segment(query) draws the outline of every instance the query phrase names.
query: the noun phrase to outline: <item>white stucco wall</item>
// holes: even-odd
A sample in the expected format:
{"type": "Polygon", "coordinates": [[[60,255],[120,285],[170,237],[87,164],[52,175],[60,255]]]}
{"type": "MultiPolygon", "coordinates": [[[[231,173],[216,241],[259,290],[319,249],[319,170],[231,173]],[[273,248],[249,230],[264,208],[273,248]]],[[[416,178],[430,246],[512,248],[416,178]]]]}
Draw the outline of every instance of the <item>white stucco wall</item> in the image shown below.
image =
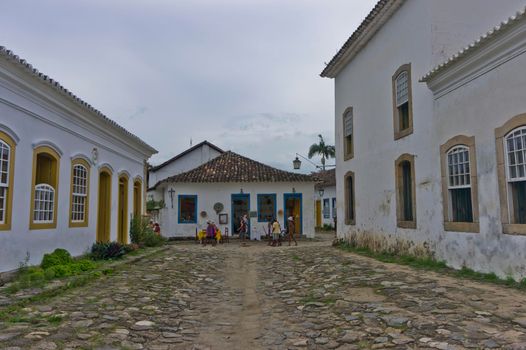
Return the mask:
{"type": "MultiPolygon", "coordinates": [[[[205,144],[200,147],[186,154],[155,171],[150,171],[149,178],[149,187],[153,186],[158,182],[167,178],[193,169],[221,155],[221,153],[205,144]]],[[[155,191],[148,193],[155,196],[155,191]]]]}
{"type": "Polygon", "coordinates": [[[323,197],[320,197],[319,192],[316,190],[314,194],[315,195],[314,202],[321,199],[321,209],[322,225],[330,225],[334,227],[334,220],[332,216],[336,214],[338,203],[336,199],[336,205],[337,206],[333,207],[333,198],[336,198],[336,186],[329,186],[324,188],[324,192],[323,197]],[[329,199],[330,214],[330,218],[325,218],[324,213],[324,199],[329,199]]]}
{"type": "MultiPolygon", "coordinates": [[[[495,69],[440,97],[435,102],[433,129],[437,132],[433,136],[433,142],[436,146],[433,159],[439,163],[439,145],[443,144],[451,138],[458,135],[475,136],[476,147],[480,233],[467,233],[439,232],[435,233],[437,254],[455,267],[467,266],[476,270],[487,272],[494,271],[503,277],[510,276],[521,278],[526,277],[526,237],[502,234],[496,162],[496,153],[495,130],[513,117],[526,112],[526,70],[526,54],[523,53],[495,69]]],[[[433,187],[439,188],[441,184],[438,174],[432,179],[433,187]]],[[[436,210],[441,212],[441,207],[437,206],[436,210]]]]}
{"type": "MultiPolygon", "coordinates": [[[[160,216],[162,234],[169,237],[194,237],[196,228],[205,228],[207,220],[213,220],[223,230],[227,225],[232,235],[231,216],[231,195],[240,193],[241,188],[244,194],[250,194],[250,211],[257,211],[257,194],[276,194],[277,211],[284,209],[284,193],[292,194],[294,188],[296,194],[302,194],[303,233],[309,237],[314,237],[314,183],[221,183],[201,184],[181,183],[169,184],[161,189],[167,207],[161,211],[160,216]],[[198,195],[198,224],[178,224],[178,198],[179,194],[198,195]],[[213,208],[214,204],[219,202],[224,205],[223,213],[228,214],[229,224],[225,225],[219,225],[219,218],[213,208]],[[173,187],[174,191],[173,209],[168,191],[173,187]],[[208,215],[204,219],[199,215],[202,211],[206,211],[208,215]]],[[[256,218],[251,218],[251,227],[256,227],[258,231],[266,230],[267,224],[258,222],[256,218]]],[[[278,214],[279,223],[284,227],[284,216],[278,214]]]]}
{"type": "MultiPolygon", "coordinates": [[[[488,157],[494,156],[494,128],[515,114],[524,113],[520,96],[524,96],[524,77],[498,79],[499,85],[495,85],[496,77],[490,75],[483,81],[474,81],[469,89],[480,89],[471,100],[459,102],[459,96],[451,97],[449,103],[461,103],[472,111],[467,115],[447,108],[441,115],[448,115],[448,119],[433,119],[433,95],[426,85],[417,81],[433,68],[433,63],[458,48],[463,47],[519,9],[522,1],[485,2],[483,7],[478,0],[448,1],[422,0],[408,0],[367,45],[335,78],[335,119],[337,162],[336,172],[338,207],[338,236],[347,239],[351,232],[380,235],[389,239],[398,239],[415,244],[428,244],[440,259],[446,259],[451,266],[458,267],[464,265],[482,271],[492,270],[502,275],[508,274],[510,258],[496,262],[492,257],[497,251],[494,243],[488,243],[488,233],[479,235],[479,243],[473,245],[474,235],[466,234],[447,235],[443,232],[439,148],[445,139],[458,134],[476,134],[477,144],[486,138],[485,145],[477,148],[480,170],[479,196],[489,207],[488,212],[481,207],[481,224],[485,226],[485,233],[494,230],[498,203],[496,180],[487,174],[491,167],[488,157]],[[395,160],[404,153],[415,155],[416,212],[417,229],[397,228],[395,186],[395,160]],[[402,65],[408,63],[412,65],[413,134],[395,141],[393,135],[392,74],[402,65]],[[344,176],[349,171],[355,172],[355,199],[356,225],[344,225],[344,176]],[[344,162],[343,153],[342,113],[351,105],[354,112],[354,158],[344,162]],[[498,117],[491,113],[508,102],[510,110],[500,111],[498,117]],[[488,93],[495,97],[480,104],[478,100],[486,98],[488,93]],[[504,86],[519,90],[508,95],[504,86]],[[479,116],[483,111],[490,126],[479,116]]],[[[500,249],[504,250],[520,240],[516,237],[505,237],[500,249]]],[[[510,272],[516,277],[525,275],[516,269],[510,272]]],[[[524,250],[524,245],[517,244],[514,251],[524,250]]],[[[518,66],[508,72],[519,71],[518,66]]],[[[436,107],[441,109],[441,100],[436,107]]]]}
{"type": "Polygon", "coordinates": [[[113,168],[111,203],[111,240],[117,240],[117,210],[118,172],[127,171],[130,175],[128,197],[128,213],[132,215],[133,205],[133,180],[137,177],[143,178],[146,156],[123,141],[122,136],[111,137],[111,131],[102,125],[99,127],[83,122],[81,118],[92,118],[88,114],[65,98],[49,94],[44,90],[41,95],[23,86],[26,82],[22,80],[15,82],[6,78],[4,74],[12,68],[0,65],[0,130],[10,129],[19,139],[16,149],[15,160],[13,194],[11,231],[0,231],[0,271],[7,271],[18,267],[28,253],[30,257],[29,264],[39,264],[44,253],[50,252],[57,248],[65,248],[73,255],[79,255],[87,251],[96,239],[99,165],[108,164],[113,168]],[[62,153],[59,168],[59,183],[57,196],[58,206],[56,214],[57,224],[55,229],[29,230],[31,195],[33,153],[34,145],[42,141],[52,142],[62,153]],[[93,148],[98,148],[98,162],[90,167],[89,210],[89,227],[69,228],[69,221],[71,162],[73,156],[83,155],[90,160],[93,148]],[[70,117],[74,113],[82,117],[70,117]]]}

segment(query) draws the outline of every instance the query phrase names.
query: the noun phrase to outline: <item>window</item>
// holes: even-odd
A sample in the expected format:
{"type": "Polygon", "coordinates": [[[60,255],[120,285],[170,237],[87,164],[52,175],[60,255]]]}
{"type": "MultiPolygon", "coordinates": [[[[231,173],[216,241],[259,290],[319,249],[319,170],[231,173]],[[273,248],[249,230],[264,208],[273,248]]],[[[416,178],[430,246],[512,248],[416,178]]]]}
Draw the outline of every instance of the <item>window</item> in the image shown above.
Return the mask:
{"type": "Polygon", "coordinates": [[[355,225],[355,193],[354,172],[348,172],[344,178],[345,190],[345,225],[355,225]]]}
{"type": "Polygon", "coordinates": [[[90,167],[88,162],[83,159],[75,159],[72,161],[71,182],[70,215],[69,227],[88,227],[88,217],[89,203],[88,199],[89,195],[89,172],[90,167]]]}
{"type": "Polygon", "coordinates": [[[520,224],[526,224],[526,127],[521,127],[508,134],[505,139],[505,143],[507,179],[510,196],[511,218],[513,223],[520,224]]]}
{"type": "Polygon", "coordinates": [[[399,139],[412,133],[413,129],[412,102],[411,64],[405,64],[398,69],[392,78],[393,98],[394,124],[394,139],[399,139]]]}
{"type": "Polygon", "coordinates": [[[406,154],[399,157],[395,163],[396,175],[396,185],[397,207],[397,226],[403,228],[416,228],[416,214],[415,191],[414,166],[414,156],[406,154]]]}
{"type": "Polygon", "coordinates": [[[323,200],[323,215],[325,219],[329,219],[330,217],[330,201],[328,198],[323,200]]]}
{"type": "Polygon", "coordinates": [[[337,214],[336,202],[336,198],[332,198],[332,218],[336,218],[337,214]]]}
{"type": "Polygon", "coordinates": [[[197,195],[179,195],[178,200],[178,206],[179,210],[178,215],[178,223],[183,224],[197,223],[197,195]]]}
{"type": "Polygon", "coordinates": [[[34,149],[31,206],[30,229],[35,229],[56,228],[57,209],[58,177],[60,155],[54,149],[48,146],[41,146],[34,149]]]}
{"type": "Polygon", "coordinates": [[[475,147],[475,138],[459,135],[451,139],[441,146],[442,189],[443,197],[444,227],[445,231],[470,232],[479,232],[478,211],[477,177],[475,147]]]}
{"type": "Polygon", "coordinates": [[[11,226],[11,217],[12,195],[13,185],[14,159],[15,141],[8,135],[0,131],[0,230],[10,230],[11,226]]]}
{"type": "Polygon", "coordinates": [[[501,127],[495,130],[497,154],[497,167],[501,213],[501,218],[503,229],[503,233],[510,234],[526,234],[526,114],[522,114],[511,119],[501,127]]]}
{"type": "Polygon", "coordinates": [[[257,197],[258,219],[258,222],[268,222],[277,217],[276,212],[276,194],[258,194],[257,197]]]}
{"type": "Polygon", "coordinates": [[[343,135],[344,139],[343,144],[344,156],[344,160],[348,160],[354,157],[353,132],[353,108],[349,106],[343,115],[343,135]]]}
{"type": "Polygon", "coordinates": [[[55,189],[47,184],[39,184],[35,186],[34,209],[33,221],[40,223],[52,223],[54,219],[55,189]]]}

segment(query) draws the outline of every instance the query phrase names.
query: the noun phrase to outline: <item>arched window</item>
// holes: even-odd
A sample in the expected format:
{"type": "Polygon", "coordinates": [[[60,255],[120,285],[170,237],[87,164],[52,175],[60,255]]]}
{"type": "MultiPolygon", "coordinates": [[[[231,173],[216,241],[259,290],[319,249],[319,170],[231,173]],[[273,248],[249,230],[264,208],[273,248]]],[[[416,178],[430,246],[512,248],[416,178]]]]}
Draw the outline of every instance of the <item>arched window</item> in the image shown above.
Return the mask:
{"type": "Polygon", "coordinates": [[[33,219],[34,223],[53,223],[54,219],[55,190],[53,187],[47,184],[37,184],[35,188],[33,219]]]}
{"type": "Polygon", "coordinates": [[[354,133],[353,126],[354,122],[353,117],[353,108],[349,106],[346,110],[343,115],[343,148],[344,160],[348,160],[354,158],[354,133]]]}
{"type": "Polygon", "coordinates": [[[478,211],[477,174],[475,150],[475,138],[461,135],[449,139],[440,149],[441,155],[442,181],[443,203],[444,229],[447,231],[470,232],[479,232],[478,211]]]}
{"type": "Polygon", "coordinates": [[[411,64],[405,64],[396,71],[392,78],[393,91],[394,127],[395,140],[411,134],[413,130],[412,101],[411,80],[411,64]]]}
{"type": "Polygon", "coordinates": [[[351,171],[345,175],[344,182],[344,192],[345,200],[344,204],[345,212],[345,225],[355,225],[356,223],[355,195],[355,174],[351,171]]]}
{"type": "Polygon", "coordinates": [[[510,132],[505,138],[506,166],[506,178],[508,185],[508,190],[510,198],[509,203],[512,223],[519,224],[526,224],[526,127],[520,127],[510,132]]]}
{"type": "Polygon", "coordinates": [[[83,159],[75,159],[72,161],[71,180],[70,216],[70,227],[84,227],[88,226],[89,200],[89,183],[90,167],[88,162],[83,159]]]}
{"type": "Polygon", "coordinates": [[[32,185],[31,216],[30,219],[30,229],[35,229],[56,228],[56,221],[58,185],[59,167],[60,156],[54,149],[48,146],[40,146],[34,150],[32,185]]]}
{"type": "Polygon", "coordinates": [[[473,222],[471,192],[471,182],[469,152],[469,148],[462,145],[453,147],[447,154],[448,174],[448,186],[450,202],[450,211],[451,221],[456,222],[473,222]]]}
{"type": "Polygon", "coordinates": [[[397,223],[398,227],[416,229],[416,205],[415,182],[414,159],[414,155],[404,154],[397,159],[395,163],[396,181],[397,211],[397,223]]]}
{"type": "Polygon", "coordinates": [[[0,131],[0,230],[9,230],[11,227],[11,212],[12,200],[13,182],[14,158],[15,142],[10,136],[0,131]]]}

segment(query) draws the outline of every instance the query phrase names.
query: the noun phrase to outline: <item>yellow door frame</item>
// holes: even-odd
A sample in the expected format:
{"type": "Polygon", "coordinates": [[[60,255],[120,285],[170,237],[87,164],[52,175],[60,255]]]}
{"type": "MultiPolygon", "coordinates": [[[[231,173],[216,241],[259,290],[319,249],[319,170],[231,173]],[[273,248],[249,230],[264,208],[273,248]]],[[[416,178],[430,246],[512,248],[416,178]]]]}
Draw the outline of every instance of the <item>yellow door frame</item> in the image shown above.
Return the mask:
{"type": "Polygon", "coordinates": [[[128,213],[128,199],[129,177],[127,174],[124,173],[119,176],[118,206],[118,218],[117,239],[119,243],[127,244],[128,238],[127,230],[128,226],[128,219],[127,221],[128,213]]]}
{"type": "Polygon", "coordinates": [[[97,229],[96,238],[97,242],[109,242],[111,237],[110,229],[111,227],[111,204],[112,170],[108,167],[102,167],[99,171],[98,199],[97,222],[97,229]]]}

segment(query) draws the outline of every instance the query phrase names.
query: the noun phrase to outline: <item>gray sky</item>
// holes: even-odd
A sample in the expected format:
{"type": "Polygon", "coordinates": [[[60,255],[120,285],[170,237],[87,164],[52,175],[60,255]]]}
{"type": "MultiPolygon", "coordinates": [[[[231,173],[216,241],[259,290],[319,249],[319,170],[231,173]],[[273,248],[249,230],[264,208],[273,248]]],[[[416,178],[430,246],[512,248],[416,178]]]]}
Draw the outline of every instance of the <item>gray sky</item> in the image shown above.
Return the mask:
{"type": "MultiPolygon", "coordinates": [[[[330,144],[334,144],[333,81],[319,77],[319,73],[374,5],[376,0],[77,0],[18,0],[0,2],[0,44],[7,47],[117,122],[159,150],[159,154],[151,158],[151,163],[157,164],[186,149],[192,139],[194,144],[206,139],[226,150],[230,150],[290,171],[295,152],[307,155],[309,145],[317,141],[317,134],[322,133],[330,144]]],[[[304,162],[304,171],[314,170],[304,162]]]]}

